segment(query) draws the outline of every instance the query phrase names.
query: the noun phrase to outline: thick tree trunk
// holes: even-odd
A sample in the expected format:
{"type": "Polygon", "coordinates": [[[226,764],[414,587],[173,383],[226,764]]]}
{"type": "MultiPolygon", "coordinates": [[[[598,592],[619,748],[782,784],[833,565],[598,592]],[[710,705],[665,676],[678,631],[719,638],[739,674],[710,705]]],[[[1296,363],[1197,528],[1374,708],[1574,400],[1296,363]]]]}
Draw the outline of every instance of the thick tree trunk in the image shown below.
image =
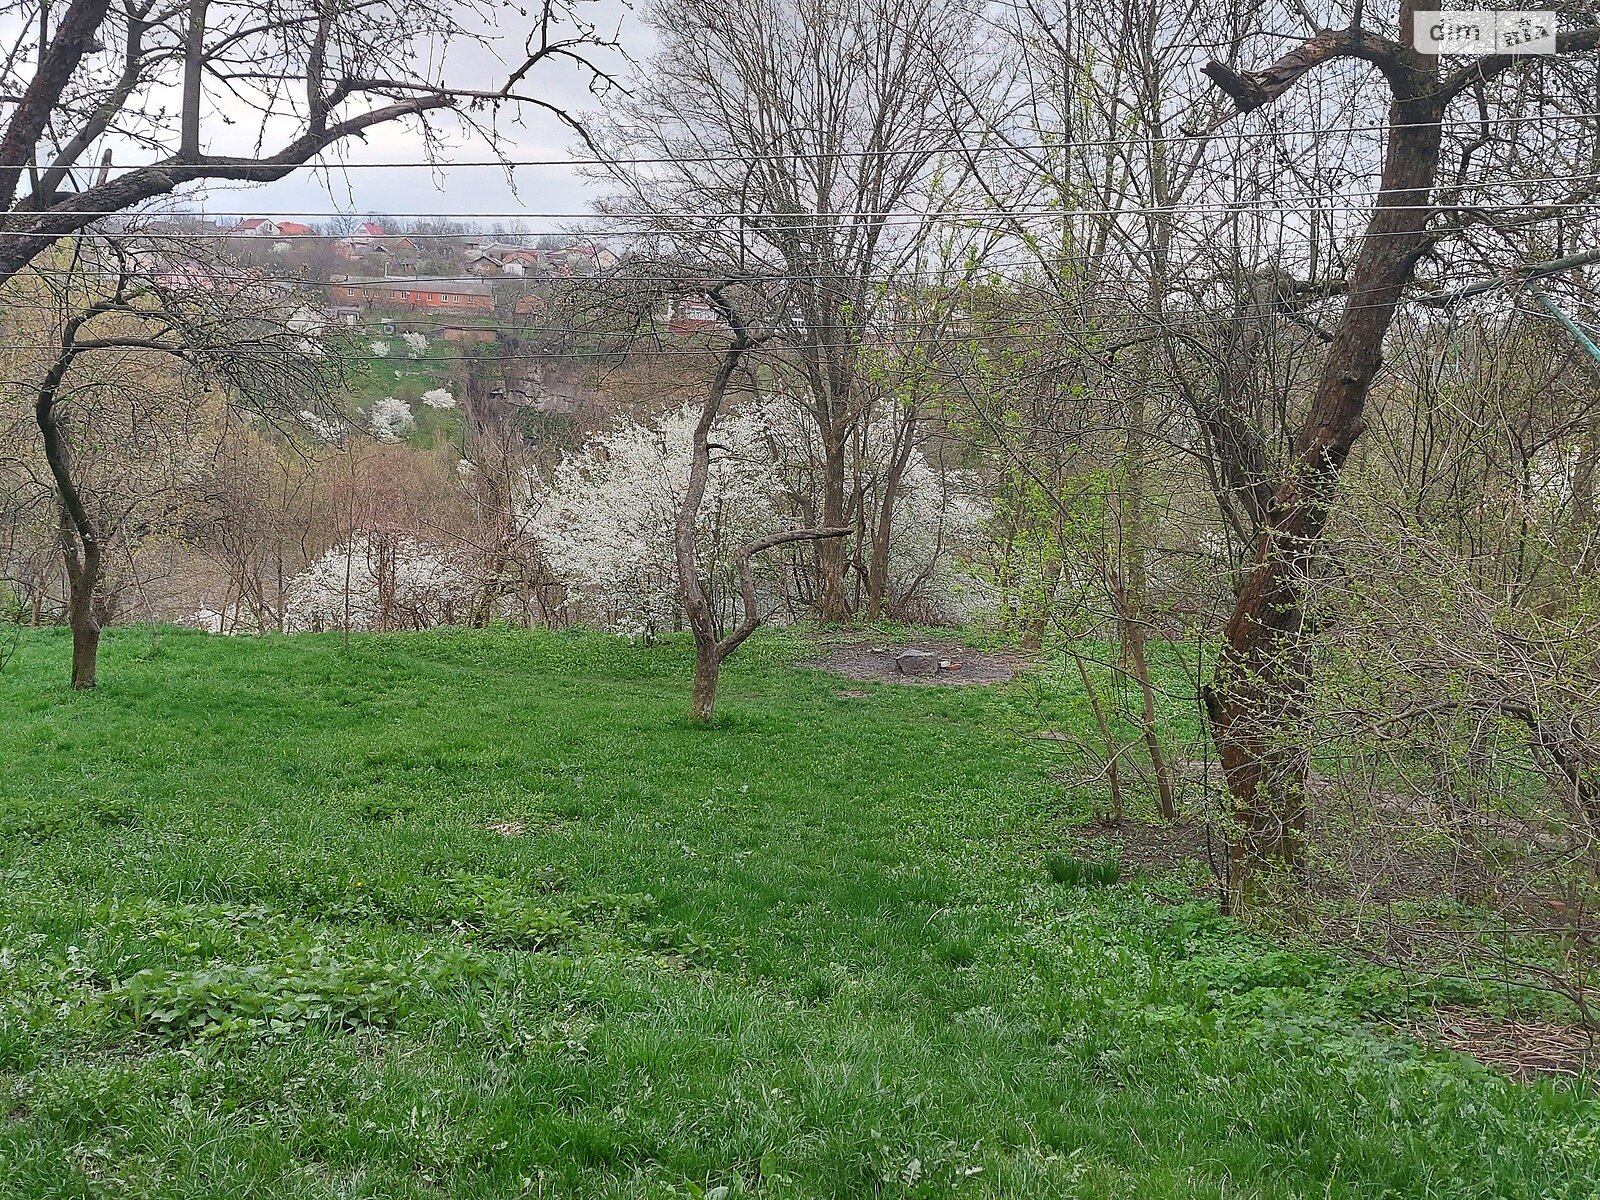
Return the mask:
{"type": "Polygon", "coordinates": [[[713,716],[722,656],[717,647],[697,639],[691,697],[691,720],[698,724],[709,723],[713,716]]]}
{"type": "Polygon", "coordinates": [[[75,689],[86,690],[96,687],[97,657],[102,626],[94,613],[93,596],[97,581],[84,578],[75,572],[71,581],[68,611],[68,620],[72,636],[71,686],[75,689]]]}
{"type": "MultiPolygon", "coordinates": [[[[1434,84],[1437,60],[1428,60],[1401,42],[1383,47],[1385,73],[1394,92],[1380,193],[1350,272],[1347,304],[1330,342],[1324,367],[1283,479],[1273,493],[1257,541],[1255,563],[1240,589],[1213,680],[1203,694],[1230,795],[1233,819],[1228,856],[1227,902],[1231,912],[1242,913],[1257,907],[1265,877],[1276,871],[1303,871],[1308,751],[1300,728],[1306,705],[1309,666],[1302,630],[1305,589],[1345,461],[1364,427],[1364,404],[1381,363],[1383,343],[1402,292],[1427,244],[1425,234],[1441,144],[1440,103],[1434,84]]],[[[1306,68],[1292,54],[1278,67],[1242,79],[1244,87],[1263,89],[1266,102],[1293,83],[1306,68]]],[[[1409,37],[1410,13],[1402,13],[1402,33],[1409,37]]]]}

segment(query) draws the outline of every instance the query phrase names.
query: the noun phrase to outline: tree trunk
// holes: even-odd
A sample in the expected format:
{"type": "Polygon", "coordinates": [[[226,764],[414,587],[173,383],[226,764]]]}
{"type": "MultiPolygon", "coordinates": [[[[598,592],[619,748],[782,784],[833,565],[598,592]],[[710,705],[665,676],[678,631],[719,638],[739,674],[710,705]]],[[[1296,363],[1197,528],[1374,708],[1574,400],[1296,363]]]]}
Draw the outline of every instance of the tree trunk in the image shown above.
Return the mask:
{"type": "Polygon", "coordinates": [[[73,689],[93,689],[96,679],[100,624],[94,603],[103,567],[101,536],[73,477],[66,441],[58,421],[57,396],[76,355],[75,339],[80,328],[97,310],[91,309],[68,322],[61,336],[61,351],[51,367],[33,404],[49,470],[56,486],[59,509],[59,541],[69,585],[68,620],[73,639],[71,682],[73,689]]]}
{"type": "Polygon", "coordinates": [[[1141,692],[1141,709],[1140,726],[1157,787],[1158,808],[1163,818],[1172,820],[1176,818],[1175,793],[1170,764],[1166,758],[1156,727],[1154,695],[1146,654],[1147,633],[1141,620],[1128,621],[1120,639],[1127,666],[1139,684],[1141,692]]]}
{"type": "MultiPolygon", "coordinates": [[[[1326,362],[1283,479],[1274,491],[1257,540],[1255,562],[1240,590],[1212,682],[1203,694],[1229,791],[1233,820],[1228,856],[1227,905],[1234,914],[1252,910],[1261,898],[1259,883],[1272,871],[1304,871],[1305,787],[1309,751],[1299,729],[1307,702],[1309,662],[1302,636],[1304,594],[1342,468],[1364,425],[1364,404],[1381,362],[1383,342],[1401,295],[1428,243],[1424,235],[1441,142],[1439,99],[1430,84],[1435,68],[1409,47],[1396,44],[1386,73],[1394,90],[1380,193],[1350,272],[1347,303],[1328,348],[1326,362]]],[[[1246,81],[1273,78],[1265,72],[1246,81]]]]}
{"type": "Polygon", "coordinates": [[[720,288],[707,291],[707,299],[716,306],[734,334],[709,385],[692,437],[690,471],[675,519],[674,546],[681,607],[695,641],[695,664],[691,696],[691,721],[702,725],[712,720],[721,663],[755,631],[761,620],[751,566],[752,557],[776,546],[803,540],[824,540],[824,546],[837,545],[852,529],[842,525],[825,529],[807,528],[772,535],[745,545],[734,554],[742,612],[739,624],[725,636],[721,636],[716,610],[700,577],[696,554],[696,536],[700,509],[708,487],[710,462],[710,435],[728,387],[748,351],[756,345],[741,314],[720,288]]]}
{"type": "Polygon", "coordinates": [[[1094,716],[1106,757],[1106,774],[1113,807],[1108,818],[1111,824],[1120,825],[1124,817],[1124,805],[1120,782],[1118,746],[1107,719],[1101,702],[1092,682],[1081,654],[1069,643],[1068,653],[1074,660],[1094,716]]]}
{"type": "Polygon", "coordinates": [[[717,647],[696,639],[695,659],[691,698],[691,720],[697,724],[709,724],[714,714],[714,707],[722,657],[717,647]]]}
{"type": "Polygon", "coordinates": [[[101,626],[94,612],[93,598],[98,580],[89,578],[86,570],[72,572],[70,582],[68,620],[72,635],[71,687],[84,690],[96,687],[97,658],[101,626]]]}
{"type": "Polygon", "coordinates": [[[1118,518],[1120,528],[1121,562],[1116,564],[1113,594],[1117,612],[1117,630],[1122,663],[1139,685],[1141,696],[1139,726],[1155,779],[1159,812],[1167,820],[1176,818],[1175,795],[1170,769],[1156,728],[1154,696],[1146,653],[1148,634],[1146,624],[1149,590],[1146,556],[1151,533],[1147,509],[1145,468],[1147,409],[1142,385],[1135,381],[1130,396],[1124,451],[1124,474],[1118,518]]]}
{"type": "Polygon", "coordinates": [[[889,564],[893,527],[900,489],[914,444],[915,414],[908,414],[904,419],[890,459],[878,512],[874,526],[867,576],[868,597],[866,618],[870,623],[882,617],[888,600],[889,584],[889,564]]]}
{"type": "MultiPolygon", "coordinates": [[[[819,601],[819,618],[825,622],[834,623],[843,622],[850,612],[845,583],[848,548],[842,539],[831,538],[821,541],[819,548],[819,570],[821,589],[819,601]]],[[[843,438],[830,435],[824,441],[824,466],[822,526],[839,527],[845,525],[846,507],[845,493],[846,471],[846,454],[843,438]]]]}

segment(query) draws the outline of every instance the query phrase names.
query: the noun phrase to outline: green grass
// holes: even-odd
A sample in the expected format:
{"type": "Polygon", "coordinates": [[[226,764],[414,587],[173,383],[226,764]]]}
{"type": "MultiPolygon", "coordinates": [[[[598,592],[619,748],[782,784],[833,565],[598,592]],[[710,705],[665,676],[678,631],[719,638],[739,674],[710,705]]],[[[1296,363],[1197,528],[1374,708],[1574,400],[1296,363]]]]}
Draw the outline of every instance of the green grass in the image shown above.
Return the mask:
{"type": "Polygon", "coordinates": [[[1045,869],[1048,875],[1055,883],[1076,887],[1108,886],[1118,882],[1121,875],[1120,861],[1113,859],[1086,859],[1060,854],[1050,854],[1045,860],[1045,869]]]}
{"type": "MultiPolygon", "coordinates": [[[[350,377],[345,416],[364,428],[369,424],[373,403],[387,396],[404,400],[413,411],[414,429],[402,440],[421,449],[431,447],[443,440],[457,440],[460,431],[459,410],[437,410],[420,403],[423,392],[440,387],[457,393],[461,387],[456,381],[461,359],[472,347],[444,342],[433,329],[425,329],[430,344],[421,358],[411,359],[401,335],[365,334],[356,341],[359,367],[350,377]],[[391,352],[388,358],[371,358],[366,351],[372,342],[387,342],[391,352]]],[[[411,328],[412,324],[400,319],[399,329],[411,328]]]]}
{"type": "Polygon", "coordinates": [[[1600,1106],[1586,1089],[1509,1084],[1464,1059],[1427,1054],[1363,1020],[1415,1002],[1394,979],[1249,938],[1174,887],[1139,879],[1066,888],[1048,870],[1068,807],[1048,776],[1060,748],[1025,735],[1082,707],[1068,684],[942,689],[854,686],[866,699],[840,698],[840,681],[794,667],[794,638],[758,637],[728,666],[717,725],[697,730],[684,721],[687,648],[511,631],[358,638],[231,639],[111,635],[96,694],[65,691],[66,638],[31,634],[0,683],[0,1197],[947,1197],[1586,1197],[1600,1194],[1600,1106]]]}

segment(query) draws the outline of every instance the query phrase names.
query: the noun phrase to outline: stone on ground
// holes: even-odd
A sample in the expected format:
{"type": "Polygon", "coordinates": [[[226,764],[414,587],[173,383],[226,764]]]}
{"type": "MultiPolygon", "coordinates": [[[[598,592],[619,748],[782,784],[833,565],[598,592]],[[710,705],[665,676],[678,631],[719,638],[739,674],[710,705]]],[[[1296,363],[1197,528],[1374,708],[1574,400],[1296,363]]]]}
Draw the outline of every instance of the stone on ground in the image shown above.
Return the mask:
{"type": "Polygon", "coordinates": [[[895,658],[897,670],[901,673],[914,675],[929,674],[937,671],[939,664],[938,656],[930,651],[911,649],[899,653],[895,658]]]}

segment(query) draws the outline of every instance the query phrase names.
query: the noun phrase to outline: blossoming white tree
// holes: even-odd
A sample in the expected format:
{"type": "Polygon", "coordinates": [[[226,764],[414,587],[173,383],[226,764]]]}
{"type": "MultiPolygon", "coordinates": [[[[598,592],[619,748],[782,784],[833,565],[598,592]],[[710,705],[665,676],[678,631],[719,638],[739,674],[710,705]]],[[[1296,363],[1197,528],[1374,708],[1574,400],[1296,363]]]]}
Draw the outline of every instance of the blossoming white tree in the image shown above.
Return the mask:
{"type": "MultiPolygon", "coordinates": [[[[592,440],[581,454],[566,457],[549,483],[532,497],[529,528],[556,574],[565,582],[570,603],[597,622],[620,633],[649,639],[673,624],[678,613],[677,574],[674,539],[677,512],[688,485],[691,439],[697,412],[686,407],[649,426],[631,423],[592,440]]],[[[718,603],[726,610],[737,592],[732,548],[782,525],[777,504],[782,485],[766,447],[765,424],[760,413],[734,417],[718,427],[719,452],[713,462],[702,507],[696,554],[708,573],[718,603]]]]}
{"type": "Polygon", "coordinates": [[[374,436],[380,441],[397,442],[415,428],[414,414],[407,403],[394,397],[386,397],[374,402],[369,417],[369,425],[374,436]]]}
{"type": "Polygon", "coordinates": [[[450,552],[413,537],[360,535],[330,549],[291,581],[286,588],[284,622],[286,631],[424,629],[457,622],[470,612],[479,587],[469,571],[450,552]]]}

